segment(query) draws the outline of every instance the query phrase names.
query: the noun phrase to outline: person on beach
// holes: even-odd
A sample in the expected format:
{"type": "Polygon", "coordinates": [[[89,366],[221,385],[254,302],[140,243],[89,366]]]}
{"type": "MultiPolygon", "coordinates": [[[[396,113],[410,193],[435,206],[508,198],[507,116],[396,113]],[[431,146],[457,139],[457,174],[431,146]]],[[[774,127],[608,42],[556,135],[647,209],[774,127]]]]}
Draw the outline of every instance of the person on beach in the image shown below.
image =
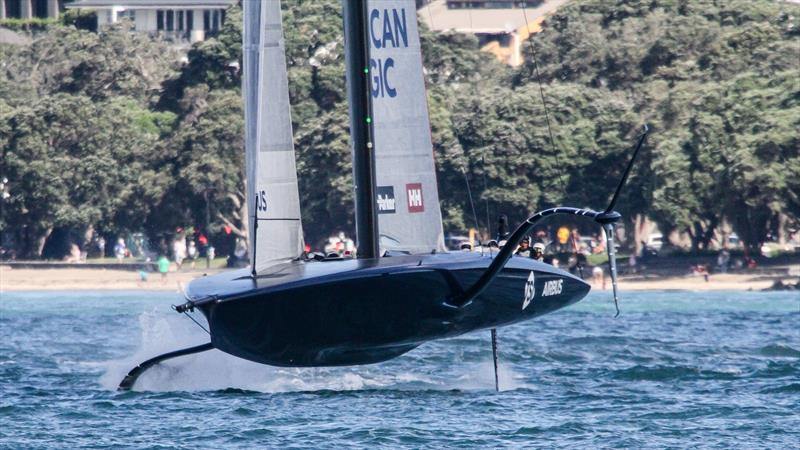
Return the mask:
{"type": "Polygon", "coordinates": [[[629,272],[629,273],[634,274],[637,272],[637,262],[636,253],[634,250],[634,252],[630,254],[628,262],[629,272]]]}
{"type": "Polygon", "coordinates": [[[703,280],[707,282],[709,281],[709,272],[706,266],[702,264],[700,264],[695,266],[691,266],[690,269],[691,273],[695,276],[701,276],[705,279],[703,280]]]}
{"type": "Polygon", "coordinates": [[[119,262],[121,263],[125,257],[127,252],[127,248],[125,242],[123,238],[119,238],[116,245],[114,247],[114,253],[119,262]]]}
{"type": "Polygon", "coordinates": [[[188,245],[187,252],[187,256],[191,261],[191,268],[194,269],[195,267],[195,263],[198,256],[198,250],[197,248],[194,240],[190,240],[188,245]]]}
{"type": "Polygon", "coordinates": [[[157,261],[159,273],[161,274],[162,283],[166,281],[168,271],[169,271],[170,262],[166,255],[161,255],[157,261]]]}
{"type": "Polygon", "coordinates": [[[99,236],[96,241],[96,245],[99,253],[99,256],[102,260],[105,256],[105,251],[106,243],[105,239],[101,236],[99,236]]]}
{"type": "Polygon", "coordinates": [[[215,257],[215,249],[213,246],[209,245],[206,252],[206,263],[207,263],[206,267],[210,269],[211,263],[215,257]]]}
{"type": "Polygon", "coordinates": [[[723,248],[718,255],[717,260],[717,267],[719,272],[723,273],[727,272],[730,259],[730,254],[726,248],[723,248]]]}
{"type": "Polygon", "coordinates": [[[603,291],[606,289],[604,272],[601,266],[595,266],[592,271],[593,284],[596,286],[602,286],[603,291]]]}
{"type": "Polygon", "coordinates": [[[181,270],[183,260],[186,258],[186,245],[185,238],[183,234],[179,234],[173,242],[173,254],[178,270],[181,270]]]}

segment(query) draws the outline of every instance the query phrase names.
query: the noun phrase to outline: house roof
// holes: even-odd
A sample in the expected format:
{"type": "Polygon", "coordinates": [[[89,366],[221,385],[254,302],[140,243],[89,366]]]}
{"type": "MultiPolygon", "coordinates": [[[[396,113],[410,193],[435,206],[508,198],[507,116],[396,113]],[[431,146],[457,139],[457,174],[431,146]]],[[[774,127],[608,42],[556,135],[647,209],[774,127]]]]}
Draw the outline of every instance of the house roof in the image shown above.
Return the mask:
{"type": "Polygon", "coordinates": [[[80,8],[103,9],[117,8],[126,9],[194,9],[226,8],[234,3],[237,0],[77,0],[64,5],[68,8],[80,8]]]}
{"type": "Polygon", "coordinates": [[[445,0],[434,0],[419,10],[419,18],[433,31],[454,31],[462,33],[509,33],[531,24],[537,19],[554,11],[564,4],[569,0],[545,0],[540,6],[533,8],[524,8],[519,7],[500,9],[476,8],[448,9],[445,0]]]}

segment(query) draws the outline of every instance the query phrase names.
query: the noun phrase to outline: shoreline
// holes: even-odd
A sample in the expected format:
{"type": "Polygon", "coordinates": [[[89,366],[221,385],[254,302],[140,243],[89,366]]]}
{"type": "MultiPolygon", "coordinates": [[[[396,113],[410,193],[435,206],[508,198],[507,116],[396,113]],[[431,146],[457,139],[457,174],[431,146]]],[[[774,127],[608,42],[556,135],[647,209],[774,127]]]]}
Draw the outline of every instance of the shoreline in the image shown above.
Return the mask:
{"type": "MultiPolygon", "coordinates": [[[[132,290],[181,292],[181,287],[196,278],[217,273],[226,269],[191,269],[169,272],[164,280],[159,273],[147,273],[144,281],[138,271],[114,269],[74,268],[50,268],[46,269],[16,268],[0,264],[0,292],[77,290],[86,291],[94,290],[107,291],[132,290]]],[[[706,282],[702,276],[685,275],[673,276],[661,276],[656,274],[620,277],[619,285],[620,291],[644,291],[649,290],[672,291],[758,291],[768,289],[778,280],[786,284],[795,284],[799,281],[797,276],[749,273],[727,273],[723,274],[712,274],[706,282]]],[[[594,291],[601,291],[604,287],[587,279],[594,291]]],[[[606,276],[605,290],[611,290],[611,280],[606,276]]]]}
{"type": "Polygon", "coordinates": [[[86,291],[120,291],[124,290],[161,291],[181,292],[181,286],[206,274],[210,275],[222,271],[218,269],[190,269],[178,271],[170,271],[164,279],[158,272],[146,272],[146,280],[140,275],[140,271],[119,269],[69,268],[43,268],[39,269],[23,268],[12,268],[8,266],[0,265],[0,292],[77,290],[86,291]]]}

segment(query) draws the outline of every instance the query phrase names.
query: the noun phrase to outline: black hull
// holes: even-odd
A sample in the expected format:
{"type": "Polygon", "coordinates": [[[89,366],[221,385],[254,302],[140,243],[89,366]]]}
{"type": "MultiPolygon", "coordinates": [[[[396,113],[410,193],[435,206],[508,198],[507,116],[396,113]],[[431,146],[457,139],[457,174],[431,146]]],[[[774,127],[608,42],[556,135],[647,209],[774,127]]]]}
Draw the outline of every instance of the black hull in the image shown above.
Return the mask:
{"type": "Polygon", "coordinates": [[[291,263],[271,274],[260,277],[257,283],[246,277],[229,278],[228,285],[250,285],[250,289],[226,293],[214,276],[191,283],[189,295],[193,298],[216,294],[216,301],[198,302],[209,323],[214,347],[241,358],[276,366],[335,366],[377,363],[399,356],[427,341],[455,336],[476,330],[503,326],[540,316],[579,301],[589,292],[589,285],[567,273],[529,259],[513,258],[485,292],[469,304],[459,308],[447,304],[477,280],[491,261],[489,257],[465,254],[383,258],[379,260],[302,263],[291,263]],[[533,270],[535,295],[525,306],[526,285],[533,270]]]}

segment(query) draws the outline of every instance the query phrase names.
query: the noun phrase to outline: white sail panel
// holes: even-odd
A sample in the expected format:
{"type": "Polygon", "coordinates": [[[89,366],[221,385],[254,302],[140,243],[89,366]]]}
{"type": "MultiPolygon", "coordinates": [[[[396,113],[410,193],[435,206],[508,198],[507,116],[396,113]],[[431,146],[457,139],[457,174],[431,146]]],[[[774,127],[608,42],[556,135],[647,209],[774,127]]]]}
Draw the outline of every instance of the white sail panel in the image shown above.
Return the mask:
{"type": "Polygon", "coordinates": [[[245,122],[246,176],[246,199],[248,207],[248,237],[250,245],[249,252],[251,267],[253,263],[253,252],[252,245],[254,241],[255,219],[253,208],[256,198],[254,190],[249,188],[256,185],[255,177],[257,140],[258,119],[257,115],[258,101],[258,81],[260,38],[261,1],[256,0],[244,0],[243,5],[243,57],[242,88],[245,122]]]}
{"type": "Polygon", "coordinates": [[[299,257],[303,250],[302,231],[288,91],[288,83],[282,27],[280,2],[276,0],[244,0],[245,43],[244,76],[248,178],[248,205],[251,218],[250,239],[250,262],[257,272],[276,263],[299,257]],[[249,46],[257,42],[257,53],[249,52],[249,46]]]}
{"type": "Polygon", "coordinates": [[[413,253],[425,253],[445,250],[431,137],[416,10],[415,0],[369,0],[370,77],[372,93],[377,184],[377,198],[382,249],[409,251],[413,253]]]}

